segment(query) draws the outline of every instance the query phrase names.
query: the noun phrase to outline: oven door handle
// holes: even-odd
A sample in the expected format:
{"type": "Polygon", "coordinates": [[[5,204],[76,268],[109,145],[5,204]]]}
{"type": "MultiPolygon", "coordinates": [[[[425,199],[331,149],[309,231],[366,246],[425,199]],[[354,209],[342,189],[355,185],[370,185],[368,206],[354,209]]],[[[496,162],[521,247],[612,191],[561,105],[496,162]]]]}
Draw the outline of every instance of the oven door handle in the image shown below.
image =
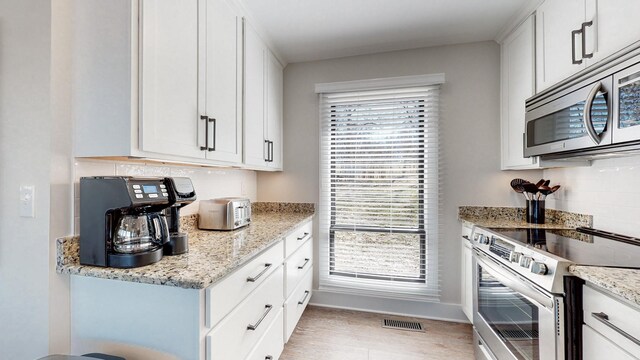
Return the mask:
{"type": "Polygon", "coordinates": [[[498,264],[493,265],[489,262],[495,262],[490,257],[481,252],[477,249],[474,249],[474,255],[478,263],[489,270],[490,274],[504,285],[545,307],[552,310],[555,305],[553,299],[539,290],[517,279],[515,276],[511,275],[511,271],[498,264]],[[509,273],[505,275],[505,271],[509,273]]]}

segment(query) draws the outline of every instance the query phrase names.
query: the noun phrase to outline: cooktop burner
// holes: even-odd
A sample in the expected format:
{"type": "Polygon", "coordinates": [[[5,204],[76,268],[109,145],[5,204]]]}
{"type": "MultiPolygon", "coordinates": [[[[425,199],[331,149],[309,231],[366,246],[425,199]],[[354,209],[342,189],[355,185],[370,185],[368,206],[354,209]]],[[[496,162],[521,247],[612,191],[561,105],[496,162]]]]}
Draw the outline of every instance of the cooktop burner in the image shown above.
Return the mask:
{"type": "Polygon", "coordinates": [[[546,252],[568,260],[574,264],[635,268],[640,268],[640,239],[589,228],[579,228],[575,230],[567,229],[515,228],[510,229],[498,228],[489,228],[492,232],[542,252],[546,252]]]}

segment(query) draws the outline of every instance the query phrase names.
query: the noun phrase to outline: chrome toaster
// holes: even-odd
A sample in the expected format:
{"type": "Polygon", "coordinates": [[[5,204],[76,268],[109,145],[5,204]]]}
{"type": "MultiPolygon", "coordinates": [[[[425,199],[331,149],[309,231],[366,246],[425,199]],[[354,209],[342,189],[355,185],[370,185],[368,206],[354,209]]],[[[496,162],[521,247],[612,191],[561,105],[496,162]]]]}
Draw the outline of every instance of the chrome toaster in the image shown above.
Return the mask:
{"type": "Polygon", "coordinates": [[[251,204],[249,199],[243,198],[218,198],[220,199],[204,200],[200,201],[199,206],[199,215],[198,228],[206,230],[233,230],[250,224],[251,220],[251,204]]]}

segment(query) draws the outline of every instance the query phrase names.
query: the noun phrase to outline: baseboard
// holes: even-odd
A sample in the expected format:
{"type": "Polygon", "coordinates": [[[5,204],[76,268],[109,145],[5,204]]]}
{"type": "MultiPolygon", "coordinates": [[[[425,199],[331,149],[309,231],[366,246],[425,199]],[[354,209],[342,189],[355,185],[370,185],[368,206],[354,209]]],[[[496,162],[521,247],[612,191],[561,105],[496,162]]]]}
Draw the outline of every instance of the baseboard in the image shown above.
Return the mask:
{"type": "Polygon", "coordinates": [[[413,317],[462,323],[469,323],[459,304],[453,304],[397,299],[392,299],[369,296],[315,290],[309,304],[315,306],[377,313],[381,313],[402,316],[413,317]]]}

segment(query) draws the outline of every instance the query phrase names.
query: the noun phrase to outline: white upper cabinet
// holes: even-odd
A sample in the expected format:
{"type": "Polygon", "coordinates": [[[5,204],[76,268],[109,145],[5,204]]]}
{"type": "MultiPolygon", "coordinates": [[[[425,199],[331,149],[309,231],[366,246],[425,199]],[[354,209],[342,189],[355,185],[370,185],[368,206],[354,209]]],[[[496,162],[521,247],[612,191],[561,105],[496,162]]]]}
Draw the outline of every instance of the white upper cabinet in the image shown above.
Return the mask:
{"type": "Polygon", "coordinates": [[[640,40],[640,26],[638,23],[638,14],[640,14],[640,1],[636,0],[617,0],[613,1],[601,0],[588,0],[586,8],[587,18],[589,21],[593,20],[594,25],[592,31],[597,31],[597,34],[593,35],[593,57],[587,61],[588,65],[598,61],[640,40]]]}
{"type": "Polygon", "coordinates": [[[242,35],[242,18],[226,0],[207,0],[206,5],[206,72],[205,81],[206,85],[205,110],[209,125],[207,158],[218,160],[238,163],[242,162],[242,60],[243,56],[242,35]]]}
{"type": "Polygon", "coordinates": [[[204,142],[204,126],[200,124],[200,115],[205,109],[199,109],[199,95],[204,93],[200,87],[198,63],[199,47],[198,41],[199,35],[198,0],[151,1],[145,0],[140,3],[140,94],[141,140],[140,147],[143,151],[189,157],[204,158],[206,154],[199,148],[204,142]]]}
{"type": "Polygon", "coordinates": [[[536,10],[536,58],[537,80],[536,84],[538,92],[564,79],[572,74],[585,68],[585,63],[582,59],[582,48],[581,44],[583,37],[578,31],[582,29],[582,25],[585,21],[585,0],[547,0],[536,10]]]}
{"type": "Polygon", "coordinates": [[[76,18],[74,41],[74,105],[76,136],[75,155],[79,157],[135,157],[215,165],[240,165],[242,161],[242,96],[243,74],[242,17],[233,5],[225,0],[143,0],[136,2],[125,0],[102,1],[98,0],[84,0],[74,3],[76,18]]]}
{"type": "Polygon", "coordinates": [[[535,54],[534,33],[535,23],[534,18],[532,14],[501,43],[501,137],[502,141],[501,148],[502,169],[524,169],[538,167],[537,157],[531,158],[524,158],[523,149],[525,117],[525,100],[535,94],[535,73],[534,60],[535,54]]]}
{"type": "Polygon", "coordinates": [[[282,146],[283,68],[279,61],[266,46],[258,34],[249,23],[245,23],[245,46],[244,123],[244,163],[247,167],[260,170],[282,170],[282,146]]]}
{"type": "Polygon", "coordinates": [[[601,0],[545,0],[538,8],[536,12],[536,85],[539,92],[561,81],[592,64],[640,40],[640,27],[637,23],[637,15],[640,10],[640,1],[634,0],[609,1],[601,0]]]}
{"type": "Polygon", "coordinates": [[[267,124],[266,138],[270,143],[270,157],[269,166],[272,168],[282,170],[283,148],[283,83],[283,67],[275,56],[269,51],[267,55],[267,124]]]}

